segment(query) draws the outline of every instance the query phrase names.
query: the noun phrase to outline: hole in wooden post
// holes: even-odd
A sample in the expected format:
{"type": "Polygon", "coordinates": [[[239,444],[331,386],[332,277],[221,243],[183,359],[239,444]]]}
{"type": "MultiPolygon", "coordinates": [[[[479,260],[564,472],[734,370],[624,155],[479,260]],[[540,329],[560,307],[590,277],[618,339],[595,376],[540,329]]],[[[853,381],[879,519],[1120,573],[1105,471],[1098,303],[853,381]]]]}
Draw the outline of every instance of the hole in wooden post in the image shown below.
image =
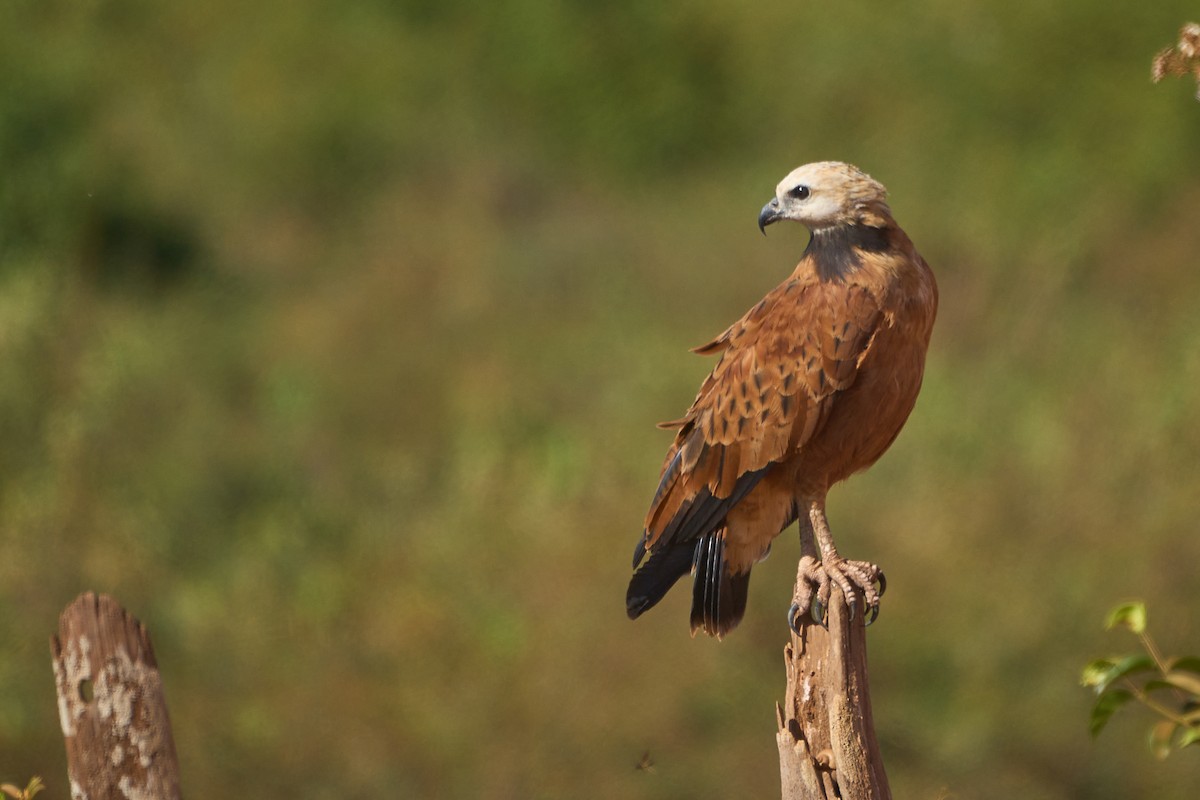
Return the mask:
{"type": "Polygon", "coordinates": [[[85,703],[90,703],[93,699],[94,695],[93,684],[90,679],[81,679],[78,684],[78,691],[80,699],[85,703]]]}

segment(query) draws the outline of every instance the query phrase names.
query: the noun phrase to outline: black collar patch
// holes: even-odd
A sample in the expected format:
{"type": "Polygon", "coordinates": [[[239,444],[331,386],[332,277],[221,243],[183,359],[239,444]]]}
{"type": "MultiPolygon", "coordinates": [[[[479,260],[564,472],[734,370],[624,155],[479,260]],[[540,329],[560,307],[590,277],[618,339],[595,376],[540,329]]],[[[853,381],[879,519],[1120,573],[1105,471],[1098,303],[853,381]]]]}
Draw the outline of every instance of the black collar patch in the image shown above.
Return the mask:
{"type": "Polygon", "coordinates": [[[804,254],[812,257],[816,271],[822,281],[841,280],[848,274],[862,266],[861,253],[882,252],[889,248],[888,229],[855,224],[838,226],[814,231],[804,254]]]}

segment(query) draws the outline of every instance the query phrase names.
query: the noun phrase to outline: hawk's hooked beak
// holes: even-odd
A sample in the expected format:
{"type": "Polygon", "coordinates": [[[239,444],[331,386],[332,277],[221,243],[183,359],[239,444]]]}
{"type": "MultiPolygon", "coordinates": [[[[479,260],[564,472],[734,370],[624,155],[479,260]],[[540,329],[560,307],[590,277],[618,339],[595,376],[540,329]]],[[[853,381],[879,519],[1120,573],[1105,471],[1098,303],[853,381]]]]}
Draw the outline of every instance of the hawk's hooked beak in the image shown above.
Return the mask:
{"type": "Polygon", "coordinates": [[[761,231],[765,236],[765,227],[777,221],[781,218],[780,204],[778,198],[774,198],[763,207],[758,218],[758,225],[761,231]]]}

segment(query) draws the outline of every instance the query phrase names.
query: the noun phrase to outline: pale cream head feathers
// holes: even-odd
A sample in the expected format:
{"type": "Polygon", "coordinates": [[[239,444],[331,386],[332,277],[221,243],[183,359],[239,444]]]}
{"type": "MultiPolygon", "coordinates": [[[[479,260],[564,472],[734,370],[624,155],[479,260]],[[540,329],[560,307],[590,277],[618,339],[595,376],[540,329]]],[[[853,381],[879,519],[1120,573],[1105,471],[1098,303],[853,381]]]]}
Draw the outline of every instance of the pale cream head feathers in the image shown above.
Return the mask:
{"type": "Polygon", "coordinates": [[[856,167],[842,162],[827,161],[807,164],[792,171],[778,184],[775,197],[763,208],[759,218],[760,229],[782,219],[797,221],[814,231],[837,226],[858,224],[879,227],[887,226],[891,220],[891,213],[886,201],[887,192],[884,186],[856,167]]]}

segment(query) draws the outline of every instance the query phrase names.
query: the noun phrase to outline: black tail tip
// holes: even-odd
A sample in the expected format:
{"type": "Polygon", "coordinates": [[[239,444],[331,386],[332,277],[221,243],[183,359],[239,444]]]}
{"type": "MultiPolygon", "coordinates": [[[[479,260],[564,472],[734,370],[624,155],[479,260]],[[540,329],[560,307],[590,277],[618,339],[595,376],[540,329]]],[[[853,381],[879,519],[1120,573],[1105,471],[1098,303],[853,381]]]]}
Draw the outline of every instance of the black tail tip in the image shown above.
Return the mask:
{"type": "Polygon", "coordinates": [[[725,542],[720,532],[713,532],[700,538],[696,546],[692,604],[690,618],[692,636],[699,630],[719,639],[734,629],[743,618],[746,606],[750,573],[731,574],[724,556],[725,542]]]}

